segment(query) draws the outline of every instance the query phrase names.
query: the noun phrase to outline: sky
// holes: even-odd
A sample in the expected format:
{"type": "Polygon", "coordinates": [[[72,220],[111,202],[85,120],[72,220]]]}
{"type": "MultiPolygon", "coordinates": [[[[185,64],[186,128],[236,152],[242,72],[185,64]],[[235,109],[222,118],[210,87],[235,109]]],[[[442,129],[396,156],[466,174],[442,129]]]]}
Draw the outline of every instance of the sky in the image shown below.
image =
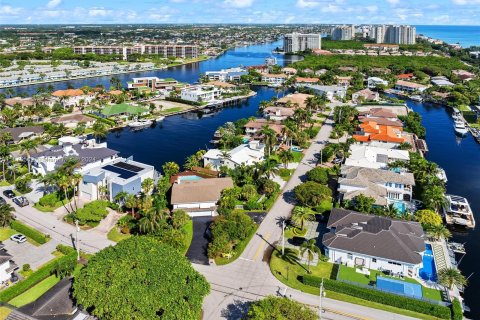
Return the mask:
{"type": "Polygon", "coordinates": [[[480,0],[281,0],[107,0],[0,0],[0,24],[30,24],[135,23],[272,23],[276,24],[295,23],[338,24],[401,24],[424,25],[480,25],[480,0]]]}

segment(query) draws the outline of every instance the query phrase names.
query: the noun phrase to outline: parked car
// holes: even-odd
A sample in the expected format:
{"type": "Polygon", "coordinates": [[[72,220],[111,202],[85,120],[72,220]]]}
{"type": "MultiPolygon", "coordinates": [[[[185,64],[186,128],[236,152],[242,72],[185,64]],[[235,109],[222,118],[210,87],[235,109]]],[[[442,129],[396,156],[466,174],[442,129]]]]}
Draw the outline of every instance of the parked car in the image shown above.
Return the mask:
{"type": "Polygon", "coordinates": [[[29,205],[29,201],[23,196],[19,196],[12,199],[13,202],[19,206],[22,207],[29,205]]]}
{"type": "Polygon", "coordinates": [[[0,205],[6,204],[6,200],[2,197],[0,197],[0,205]]]}
{"type": "Polygon", "coordinates": [[[25,236],[22,234],[15,234],[10,237],[11,240],[18,243],[22,243],[26,241],[27,240],[26,236],[25,236]]]}
{"type": "Polygon", "coordinates": [[[289,243],[295,246],[301,246],[305,241],[306,243],[306,239],[303,237],[296,237],[296,236],[288,240],[289,243]]]}
{"type": "Polygon", "coordinates": [[[15,197],[16,196],[14,192],[12,190],[8,189],[6,190],[4,190],[3,193],[7,198],[11,199],[15,197]]]}

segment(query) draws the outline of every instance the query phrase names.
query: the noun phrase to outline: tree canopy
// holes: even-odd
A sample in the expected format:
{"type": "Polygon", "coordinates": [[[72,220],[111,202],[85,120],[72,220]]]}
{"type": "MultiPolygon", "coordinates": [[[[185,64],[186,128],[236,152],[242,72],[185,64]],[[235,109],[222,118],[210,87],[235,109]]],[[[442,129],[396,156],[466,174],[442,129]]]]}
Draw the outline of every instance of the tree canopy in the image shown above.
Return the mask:
{"type": "Polygon", "coordinates": [[[318,318],[314,311],[303,305],[295,301],[289,299],[270,296],[264,299],[253,302],[250,307],[246,319],[253,320],[262,320],[266,319],[279,320],[314,320],[318,318]]]}
{"type": "Polygon", "coordinates": [[[315,207],[321,204],[322,201],[332,198],[332,193],[331,189],[326,186],[313,181],[309,181],[294,188],[294,193],[300,204],[310,207],[315,207]]]}
{"type": "Polygon", "coordinates": [[[187,259],[168,246],[161,243],[151,237],[143,236],[136,236],[120,242],[115,246],[104,249],[94,256],[75,279],[73,287],[74,298],[95,316],[102,319],[125,319],[125,315],[133,319],[199,319],[204,296],[209,293],[209,285],[205,278],[194,270],[187,259]]]}
{"type": "Polygon", "coordinates": [[[415,214],[415,220],[422,224],[422,226],[426,227],[431,226],[437,226],[442,225],[442,220],[441,216],[434,211],[432,210],[424,209],[426,210],[418,210],[415,214]]]}

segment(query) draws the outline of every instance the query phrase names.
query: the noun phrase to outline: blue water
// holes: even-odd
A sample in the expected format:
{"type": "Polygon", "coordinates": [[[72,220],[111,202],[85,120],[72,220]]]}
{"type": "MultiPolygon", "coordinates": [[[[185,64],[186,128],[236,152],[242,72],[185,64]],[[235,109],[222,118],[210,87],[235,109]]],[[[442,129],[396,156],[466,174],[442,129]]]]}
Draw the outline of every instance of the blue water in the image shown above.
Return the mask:
{"type": "Polygon", "coordinates": [[[432,248],[430,244],[426,244],[425,247],[425,252],[423,258],[423,266],[419,271],[419,276],[423,279],[427,281],[429,280],[432,281],[436,281],[437,279],[437,274],[435,265],[434,260],[432,248]]]}
{"type": "Polygon", "coordinates": [[[442,40],[447,43],[451,44],[455,43],[459,43],[463,47],[480,46],[480,26],[453,26],[431,25],[417,25],[416,28],[417,34],[422,34],[433,38],[442,40]]]}
{"type": "Polygon", "coordinates": [[[419,299],[423,298],[421,285],[413,283],[405,282],[405,281],[388,278],[377,276],[376,288],[390,292],[417,298],[419,299]]]}
{"type": "Polygon", "coordinates": [[[400,211],[398,212],[403,214],[405,212],[406,208],[405,204],[402,202],[394,202],[393,205],[393,207],[397,209],[398,211],[400,211]]]}
{"type": "Polygon", "coordinates": [[[181,181],[196,181],[201,180],[204,178],[195,175],[192,175],[188,176],[180,176],[179,179],[181,181]]]}

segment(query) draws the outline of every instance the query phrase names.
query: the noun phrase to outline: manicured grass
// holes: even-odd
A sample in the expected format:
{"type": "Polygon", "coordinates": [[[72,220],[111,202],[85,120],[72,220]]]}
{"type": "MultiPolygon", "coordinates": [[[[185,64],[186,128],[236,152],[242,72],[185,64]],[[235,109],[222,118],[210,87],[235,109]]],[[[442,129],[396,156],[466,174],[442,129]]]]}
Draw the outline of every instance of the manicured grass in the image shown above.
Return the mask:
{"type": "Polygon", "coordinates": [[[331,211],[332,207],[333,207],[333,203],[331,199],[327,200],[322,200],[319,206],[315,208],[315,210],[318,214],[322,214],[326,212],[331,211]]]}
{"type": "Polygon", "coordinates": [[[294,158],[293,162],[298,163],[300,163],[304,156],[303,152],[292,152],[292,153],[294,157],[294,158]]]}
{"type": "Polygon", "coordinates": [[[371,280],[370,275],[366,275],[356,272],[356,268],[347,267],[343,265],[340,265],[339,268],[338,278],[344,280],[352,282],[354,282],[365,285],[368,285],[371,280]]]}
{"type": "Polygon", "coordinates": [[[169,114],[181,111],[184,109],[181,107],[173,107],[175,108],[171,108],[161,111],[160,113],[164,115],[167,114],[169,114]]]}
{"type": "Polygon", "coordinates": [[[108,105],[104,107],[101,111],[102,114],[108,117],[117,115],[127,113],[131,115],[142,114],[140,113],[148,112],[148,109],[142,107],[130,105],[125,103],[121,103],[121,104],[112,105],[108,105]]]}
{"type": "Polygon", "coordinates": [[[118,229],[118,227],[114,226],[107,235],[107,238],[112,241],[117,242],[128,238],[132,236],[131,234],[125,234],[121,233],[118,229]]]}
{"type": "MultiPolygon", "coordinates": [[[[302,267],[296,263],[292,263],[282,260],[278,251],[273,251],[270,261],[270,268],[272,273],[278,280],[292,288],[308,293],[316,295],[319,295],[319,288],[305,285],[298,280],[300,276],[307,275],[306,266],[302,267]],[[288,268],[288,276],[287,273],[287,266],[288,268]]],[[[403,315],[420,319],[431,320],[438,319],[435,317],[410,311],[361,299],[347,295],[327,290],[326,295],[327,298],[343,301],[368,307],[386,311],[403,315]]],[[[318,266],[312,266],[311,269],[313,275],[330,279],[335,279],[335,267],[333,264],[326,262],[319,262],[318,266]]]]}
{"type": "Polygon", "coordinates": [[[185,255],[189,248],[193,238],[193,221],[190,219],[185,225],[183,228],[183,229],[186,233],[186,235],[184,243],[184,248],[183,252],[185,255]]]}
{"type": "Polygon", "coordinates": [[[43,206],[38,203],[34,203],[33,207],[42,212],[53,212],[64,205],[64,202],[67,206],[68,202],[61,201],[57,201],[54,206],[43,206]]]}
{"type": "Polygon", "coordinates": [[[236,245],[234,253],[232,257],[228,258],[224,257],[215,258],[215,263],[218,265],[223,265],[228,264],[234,261],[240,256],[251,239],[256,232],[256,231],[258,227],[257,225],[249,237],[248,237],[241,242],[240,242],[236,245]]]}
{"type": "Polygon", "coordinates": [[[288,169],[282,168],[279,170],[279,174],[282,179],[282,180],[287,181],[289,180],[292,174],[295,170],[293,169],[288,169]]]}
{"type": "Polygon", "coordinates": [[[11,185],[8,181],[4,180],[1,180],[0,183],[0,187],[10,186],[11,185]]]}
{"type": "Polygon", "coordinates": [[[4,241],[10,238],[12,235],[17,233],[16,231],[8,227],[3,227],[5,228],[0,228],[0,241],[4,241]]]}
{"type": "Polygon", "coordinates": [[[16,307],[20,307],[25,305],[36,300],[61,280],[54,275],[52,275],[45,279],[34,286],[28,290],[8,302],[16,307]]]}
{"type": "Polygon", "coordinates": [[[10,314],[12,310],[10,308],[3,306],[1,306],[0,309],[0,320],[4,320],[7,319],[8,315],[10,314]]]}

